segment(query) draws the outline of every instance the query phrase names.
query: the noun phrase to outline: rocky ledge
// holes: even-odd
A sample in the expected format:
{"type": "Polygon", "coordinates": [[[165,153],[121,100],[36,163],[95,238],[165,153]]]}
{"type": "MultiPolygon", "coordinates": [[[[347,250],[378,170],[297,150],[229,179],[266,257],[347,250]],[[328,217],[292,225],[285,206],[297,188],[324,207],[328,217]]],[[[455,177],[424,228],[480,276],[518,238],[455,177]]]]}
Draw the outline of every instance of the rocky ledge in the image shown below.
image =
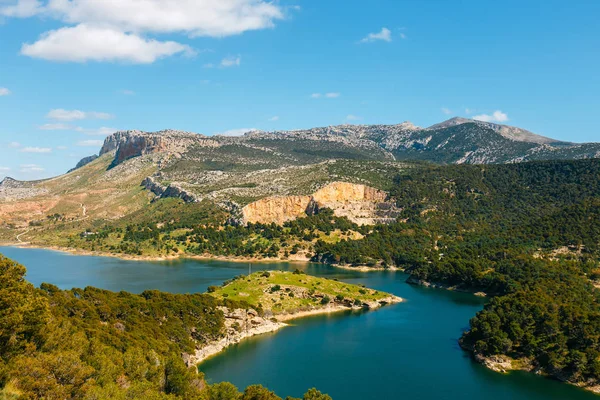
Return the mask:
{"type": "Polygon", "coordinates": [[[294,219],[314,214],[320,209],[325,208],[332,209],[337,217],[346,217],[350,220],[360,225],[371,225],[377,223],[387,223],[395,221],[400,212],[393,202],[387,201],[387,193],[383,191],[364,185],[344,182],[333,182],[320,189],[311,195],[301,196],[275,196],[262,199],[249,204],[242,209],[242,223],[272,223],[281,224],[294,219]]]}

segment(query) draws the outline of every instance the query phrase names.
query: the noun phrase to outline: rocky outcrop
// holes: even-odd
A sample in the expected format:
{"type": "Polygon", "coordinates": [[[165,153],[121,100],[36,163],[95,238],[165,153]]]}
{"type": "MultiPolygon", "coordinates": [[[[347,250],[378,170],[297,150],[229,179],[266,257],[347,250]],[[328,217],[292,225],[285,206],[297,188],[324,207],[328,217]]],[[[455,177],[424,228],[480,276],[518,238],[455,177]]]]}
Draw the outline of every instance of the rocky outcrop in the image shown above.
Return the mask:
{"type": "Polygon", "coordinates": [[[197,202],[201,200],[194,194],[186,190],[176,183],[172,183],[167,186],[165,186],[157,182],[151,177],[146,177],[142,183],[143,187],[154,194],[159,198],[179,198],[188,203],[197,202]]]}
{"type": "Polygon", "coordinates": [[[225,319],[225,330],[224,335],[221,339],[213,341],[201,347],[197,348],[194,354],[183,354],[184,361],[190,367],[198,364],[210,357],[219,353],[229,346],[236,344],[247,338],[262,334],[277,331],[287,324],[259,316],[257,311],[253,309],[229,309],[225,307],[218,307],[223,312],[225,319]]]}
{"type": "Polygon", "coordinates": [[[7,177],[0,182],[0,200],[17,200],[29,198],[44,194],[48,192],[48,189],[37,187],[37,183],[41,181],[19,181],[9,177],[7,177]]]}
{"type": "Polygon", "coordinates": [[[243,219],[243,223],[275,223],[280,225],[288,221],[307,215],[312,198],[311,196],[276,196],[259,200],[246,206],[242,209],[243,219]]]}
{"type": "Polygon", "coordinates": [[[345,217],[360,225],[369,225],[377,223],[388,223],[394,221],[400,212],[393,203],[386,201],[387,193],[365,185],[342,182],[334,182],[307,196],[282,196],[268,197],[249,204],[242,209],[242,222],[247,223],[272,223],[281,224],[297,218],[317,213],[319,209],[326,208],[332,209],[337,217],[345,217]]]}
{"type": "Polygon", "coordinates": [[[74,171],[87,165],[97,159],[99,157],[96,155],[90,155],[92,156],[85,157],[80,160],[76,165],[74,168],[70,169],[67,173],[73,172],[74,171]]]}
{"type": "Polygon", "coordinates": [[[191,146],[214,147],[220,146],[218,142],[205,136],[192,133],[169,130],[151,133],[133,130],[117,132],[106,138],[100,153],[102,155],[112,151],[116,151],[115,157],[111,165],[113,167],[121,163],[127,159],[153,153],[180,154],[184,152],[191,146]]]}

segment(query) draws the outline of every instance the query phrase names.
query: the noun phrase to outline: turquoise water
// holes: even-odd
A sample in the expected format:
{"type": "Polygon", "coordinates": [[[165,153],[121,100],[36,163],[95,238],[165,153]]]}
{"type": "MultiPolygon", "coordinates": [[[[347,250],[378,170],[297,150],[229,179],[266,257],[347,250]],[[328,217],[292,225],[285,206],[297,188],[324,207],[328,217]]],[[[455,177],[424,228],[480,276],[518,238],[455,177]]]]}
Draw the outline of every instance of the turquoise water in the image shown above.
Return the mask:
{"type": "MultiPolygon", "coordinates": [[[[461,332],[468,327],[468,321],[483,305],[483,301],[471,295],[411,286],[405,283],[406,274],[386,272],[363,273],[343,270],[316,264],[254,264],[252,269],[303,269],[310,274],[337,278],[352,283],[361,283],[380,290],[391,292],[405,298],[406,302],[371,312],[354,312],[301,319],[278,332],[248,339],[200,365],[209,382],[230,381],[240,387],[259,382],[282,395],[300,396],[307,388],[315,386],[339,400],[390,399],[432,400],[465,398],[498,400],[599,399],[595,395],[564,384],[525,373],[503,375],[492,372],[473,362],[456,344],[461,332]]],[[[248,270],[247,264],[212,261],[135,262],[103,257],[75,256],[46,250],[9,248],[0,248],[1,253],[22,263],[28,268],[27,279],[36,285],[47,281],[63,288],[94,286],[115,291],[124,290],[138,293],[148,288],[180,293],[198,292],[248,270]]]]}

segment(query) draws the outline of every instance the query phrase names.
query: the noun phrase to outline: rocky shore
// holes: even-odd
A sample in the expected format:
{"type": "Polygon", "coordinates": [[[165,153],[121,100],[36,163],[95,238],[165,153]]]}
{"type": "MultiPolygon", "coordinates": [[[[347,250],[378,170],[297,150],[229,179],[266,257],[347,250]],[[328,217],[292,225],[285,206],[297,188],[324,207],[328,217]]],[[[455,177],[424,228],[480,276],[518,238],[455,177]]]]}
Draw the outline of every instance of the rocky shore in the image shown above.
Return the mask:
{"type": "Polygon", "coordinates": [[[184,360],[188,366],[198,365],[209,358],[223,351],[228,347],[239,343],[243,340],[258,335],[275,332],[282,328],[288,326],[287,321],[312,316],[340,312],[344,311],[365,309],[372,310],[379,308],[385,305],[399,303],[404,300],[399,297],[393,295],[380,300],[365,303],[361,306],[354,306],[350,307],[332,303],[326,306],[305,311],[301,311],[294,313],[288,313],[276,314],[269,318],[261,316],[256,310],[252,309],[247,310],[239,309],[231,310],[222,306],[221,309],[225,315],[225,337],[207,344],[197,349],[194,354],[183,354],[184,360]]]}

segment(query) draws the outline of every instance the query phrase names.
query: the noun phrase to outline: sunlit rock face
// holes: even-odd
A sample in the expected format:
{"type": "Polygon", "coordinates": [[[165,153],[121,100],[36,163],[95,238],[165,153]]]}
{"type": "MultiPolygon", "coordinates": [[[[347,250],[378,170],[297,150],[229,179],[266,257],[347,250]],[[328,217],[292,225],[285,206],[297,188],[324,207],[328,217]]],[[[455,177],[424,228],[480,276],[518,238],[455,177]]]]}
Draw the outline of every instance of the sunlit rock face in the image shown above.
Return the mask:
{"type": "Polygon", "coordinates": [[[268,197],[249,204],[242,209],[242,219],[244,223],[271,223],[282,224],[288,221],[316,213],[321,208],[328,208],[333,210],[335,215],[341,217],[346,217],[350,220],[360,225],[368,225],[378,223],[388,223],[394,221],[399,212],[395,205],[386,201],[387,196],[385,192],[365,185],[342,182],[333,182],[320,189],[310,196],[282,196],[268,197]]]}

